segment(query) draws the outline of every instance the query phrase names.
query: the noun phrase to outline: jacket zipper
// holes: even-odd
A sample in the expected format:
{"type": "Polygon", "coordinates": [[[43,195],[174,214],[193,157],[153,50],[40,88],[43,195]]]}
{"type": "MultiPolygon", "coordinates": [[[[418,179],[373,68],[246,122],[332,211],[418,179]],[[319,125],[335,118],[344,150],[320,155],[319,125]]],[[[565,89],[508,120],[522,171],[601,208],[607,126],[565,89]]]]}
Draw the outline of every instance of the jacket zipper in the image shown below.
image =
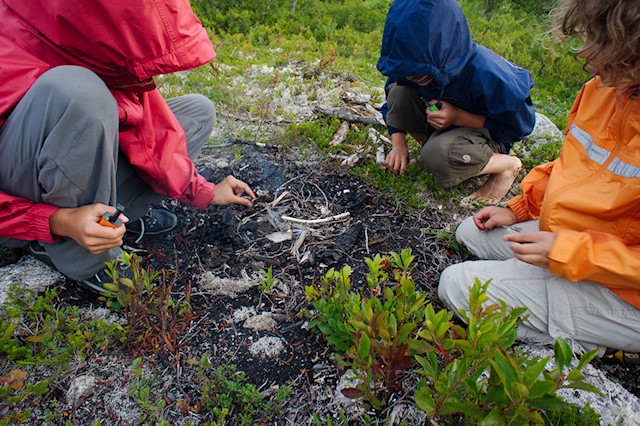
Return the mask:
{"type": "Polygon", "coordinates": [[[542,229],[544,223],[544,229],[548,229],[547,223],[548,217],[547,213],[556,200],[565,193],[577,187],[596,180],[608,167],[616,157],[617,152],[621,149],[622,143],[622,136],[623,126],[634,102],[633,100],[628,100],[625,105],[619,122],[617,136],[617,142],[608,158],[596,172],[587,178],[569,185],[557,192],[555,196],[543,204],[540,213],[539,228],[542,229]]]}

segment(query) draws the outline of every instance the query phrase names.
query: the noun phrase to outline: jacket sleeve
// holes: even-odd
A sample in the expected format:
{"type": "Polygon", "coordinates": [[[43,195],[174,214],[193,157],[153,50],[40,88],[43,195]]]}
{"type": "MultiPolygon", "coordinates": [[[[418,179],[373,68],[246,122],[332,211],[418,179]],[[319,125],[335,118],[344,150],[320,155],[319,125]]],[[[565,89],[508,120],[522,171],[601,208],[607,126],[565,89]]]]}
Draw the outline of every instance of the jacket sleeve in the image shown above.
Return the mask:
{"type": "Polygon", "coordinates": [[[142,107],[140,124],[120,132],[120,149],[125,154],[140,176],[157,192],[162,195],[180,200],[186,204],[205,210],[213,198],[213,185],[197,172],[192,161],[188,156],[185,133],[174,115],[157,89],[138,94],[142,107]]]}
{"type": "Polygon", "coordinates": [[[640,289],[640,246],[629,243],[611,234],[589,230],[581,232],[573,231],[559,231],[549,256],[551,260],[549,267],[550,273],[572,281],[587,281],[601,283],[610,288],[623,288],[640,289]]]}
{"type": "Polygon", "coordinates": [[[55,242],[60,238],[52,235],[49,226],[49,218],[59,207],[42,203],[35,203],[29,200],[12,196],[0,191],[0,237],[24,240],[35,240],[43,242],[55,242]]]}
{"type": "Polygon", "coordinates": [[[540,210],[551,172],[556,161],[540,165],[531,170],[519,185],[523,193],[515,197],[508,201],[507,205],[516,215],[519,222],[537,219],[540,213],[540,210]]]}

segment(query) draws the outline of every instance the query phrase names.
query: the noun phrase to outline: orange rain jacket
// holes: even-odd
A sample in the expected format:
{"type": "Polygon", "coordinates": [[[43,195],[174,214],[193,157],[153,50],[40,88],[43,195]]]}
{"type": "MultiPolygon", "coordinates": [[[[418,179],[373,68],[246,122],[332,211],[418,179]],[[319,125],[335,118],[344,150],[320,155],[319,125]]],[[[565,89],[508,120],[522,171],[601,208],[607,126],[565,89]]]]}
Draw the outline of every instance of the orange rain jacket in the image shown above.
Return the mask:
{"type": "Polygon", "coordinates": [[[540,230],[558,233],[550,254],[549,269],[553,274],[569,280],[595,282],[608,288],[640,310],[640,100],[630,98],[629,93],[617,96],[614,87],[601,87],[601,80],[597,77],[584,85],[570,112],[565,139],[558,160],[535,167],[520,184],[523,194],[512,199],[507,204],[521,221],[539,218],[540,230]]]}

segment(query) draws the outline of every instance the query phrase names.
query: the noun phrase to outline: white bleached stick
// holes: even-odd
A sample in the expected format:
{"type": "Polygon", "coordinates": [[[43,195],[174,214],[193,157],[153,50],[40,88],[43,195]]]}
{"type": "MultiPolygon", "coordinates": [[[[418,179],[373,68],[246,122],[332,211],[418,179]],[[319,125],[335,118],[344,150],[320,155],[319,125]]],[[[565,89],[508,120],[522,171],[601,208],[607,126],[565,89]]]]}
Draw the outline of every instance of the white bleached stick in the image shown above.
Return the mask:
{"type": "Polygon", "coordinates": [[[341,220],[347,218],[351,214],[348,212],[325,218],[315,219],[302,219],[290,217],[285,215],[281,216],[281,219],[284,220],[296,223],[305,224],[319,224],[324,223],[341,220]]]}

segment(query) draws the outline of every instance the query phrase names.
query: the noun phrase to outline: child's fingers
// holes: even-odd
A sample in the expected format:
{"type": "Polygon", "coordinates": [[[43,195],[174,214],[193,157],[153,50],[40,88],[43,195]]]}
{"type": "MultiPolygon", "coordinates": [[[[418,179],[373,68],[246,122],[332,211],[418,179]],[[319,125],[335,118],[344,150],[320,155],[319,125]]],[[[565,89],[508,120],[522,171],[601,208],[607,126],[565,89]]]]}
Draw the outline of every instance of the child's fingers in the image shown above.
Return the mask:
{"type": "Polygon", "coordinates": [[[518,233],[508,234],[504,236],[504,241],[510,241],[520,243],[532,243],[538,240],[538,232],[530,232],[526,233],[518,233]]]}
{"type": "Polygon", "coordinates": [[[247,206],[245,207],[252,207],[252,202],[249,200],[248,199],[236,196],[233,196],[231,200],[231,203],[247,206]]]}

